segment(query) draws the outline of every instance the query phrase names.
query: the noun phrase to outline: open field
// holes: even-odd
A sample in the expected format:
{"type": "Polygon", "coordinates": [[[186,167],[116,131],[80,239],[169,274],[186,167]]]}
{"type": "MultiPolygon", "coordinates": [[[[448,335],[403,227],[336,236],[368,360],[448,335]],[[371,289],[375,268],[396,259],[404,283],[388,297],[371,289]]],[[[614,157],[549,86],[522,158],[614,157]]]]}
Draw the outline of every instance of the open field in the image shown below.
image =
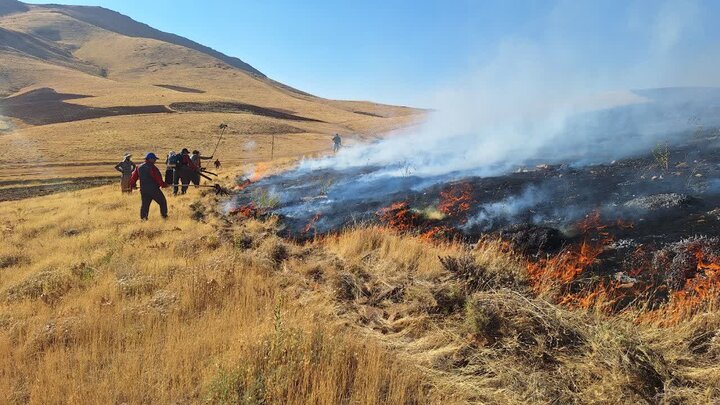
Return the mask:
{"type": "Polygon", "coordinates": [[[636,314],[615,315],[554,305],[542,298],[553,295],[551,284],[538,296],[522,259],[491,239],[472,246],[456,243],[436,242],[382,228],[361,228],[299,245],[275,236],[278,224],[274,220],[258,221],[215,213],[222,205],[218,197],[191,189],[191,195],[170,199],[171,219],[162,222],[154,206],[148,223],[137,222],[138,196],[123,196],[112,186],[0,204],[0,220],[7,240],[0,249],[0,359],[0,397],[11,403],[118,402],[169,402],[368,403],[468,403],[641,402],[711,403],[719,394],[718,368],[720,312],[713,306],[672,325],[640,320],[636,314]]]}
{"type": "MultiPolygon", "coordinates": [[[[12,0],[0,0],[0,230],[5,240],[0,245],[0,403],[235,404],[713,404],[720,398],[720,239],[714,236],[720,220],[720,145],[715,128],[698,130],[681,145],[658,144],[636,156],[595,164],[537,164],[497,175],[456,178],[461,172],[422,177],[409,162],[382,163],[292,171],[299,159],[330,154],[333,134],[340,133],[346,146],[375,142],[422,123],[428,111],[361,101],[327,100],[276,82],[245,62],[102,8],[25,4],[12,0]],[[211,188],[190,188],[188,195],[169,197],[170,217],[163,220],[154,204],[148,222],[139,221],[139,194],[121,195],[114,165],[128,151],[139,164],[147,151],[163,155],[187,147],[210,155],[218,143],[221,123],[228,125],[214,157],[223,161],[216,182],[232,195],[217,196],[211,188]]],[[[718,122],[714,90],[679,89],[682,94],[718,122]]],[[[437,145],[443,160],[420,154],[419,162],[473,162],[472,149],[444,150],[445,137],[437,145]]],[[[701,116],[674,107],[652,113],[654,125],[668,126],[657,117],[673,117],[694,126],[701,116]]],[[[629,104],[600,115],[612,123],[634,121],[638,101],[637,96],[629,104]]],[[[645,93],[673,94],[678,90],[660,89],[645,93]]]]}
{"type": "Polygon", "coordinates": [[[218,127],[222,122],[230,126],[217,156],[224,164],[237,164],[270,159],[274,136],[274,158],[329,152],[332,148],[331,135],[341,133],[351,145],[353,139],[367,141],[419,121],[425,116],[422,110],[364,102],[327,100],[277,83],[240,60],[220,54],[192,41],[155,30],[109,10],[89,7],[52,6],[28,6],[14,1],[2,0],[8,10],[21,12],[0,13],[0,73],[0,158],[6,164],[0,181],[108,176],[114,174],[112,166],[126,152],[134,152],[136,159],[150,150],[162,155],[185,147],[211,153],[217,141],[218,127]]]}

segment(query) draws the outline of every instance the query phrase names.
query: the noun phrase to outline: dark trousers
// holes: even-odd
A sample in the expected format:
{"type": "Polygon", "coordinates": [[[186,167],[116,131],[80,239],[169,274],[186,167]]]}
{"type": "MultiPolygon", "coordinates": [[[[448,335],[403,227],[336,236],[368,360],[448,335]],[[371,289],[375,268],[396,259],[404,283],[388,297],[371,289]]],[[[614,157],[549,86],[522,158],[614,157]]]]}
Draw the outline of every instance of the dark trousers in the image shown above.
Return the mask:
{"type": "Polygon", "coordinates": [[[160,212],[162,217],[167,217],[168,213],[167,201],[163,193],[160,189],[148,192],[141,190],[141,206],[140,215],[141,219],[148,219],[150,205],[154,200],[160,207],[160,212]]]}
{"type": "Polygon", "coordinates": [[[168,184],[174,184],[174,169],[166,169],[164,181],[168,184]]]}
{"type": "Polygon", "coordinates": [[[200,185],[201,177],[200,179],[200,174],[197,172],[193,172],[192,175],[191,181],[193,185],[197,186],[200,185]]]}
{"type": "Polygon", "coordinates": [[[192,172],[189,168],[183,167],[174,170],[174,175],[173,184],[176,184],[173,188],[173,193],[177,195],[178,189],[178,184],[182,184],[181,193],[185,194],[192,179],[192,172]]]}

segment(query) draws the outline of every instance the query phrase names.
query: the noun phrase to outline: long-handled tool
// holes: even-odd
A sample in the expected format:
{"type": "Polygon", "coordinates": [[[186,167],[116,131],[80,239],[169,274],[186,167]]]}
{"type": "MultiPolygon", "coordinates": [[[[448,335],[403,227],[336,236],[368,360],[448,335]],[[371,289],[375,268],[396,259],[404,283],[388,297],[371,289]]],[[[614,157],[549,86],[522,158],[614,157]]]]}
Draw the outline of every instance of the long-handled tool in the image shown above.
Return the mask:
{"type": "Polygon", "coordinates": [[[219,126],[219,127],[221,130],[219,138],[214,150],[211,156],[215,157],[215,153],[216,153],[220,143],[222,140],[224,133],[228,126],[227,124],[223,123],[222,122],[219,126]]]}
{"type": "MultiPolygon", "coordinates": [[[[215,191],[216,195],[230,195],[230,190],[216,183],[217,184],[211,185],[197,185],[193,187],[213,188],[215,191]]],[[[191,185],[179,184],[170,184],[169,187],[188,187],[191,185]]]]}

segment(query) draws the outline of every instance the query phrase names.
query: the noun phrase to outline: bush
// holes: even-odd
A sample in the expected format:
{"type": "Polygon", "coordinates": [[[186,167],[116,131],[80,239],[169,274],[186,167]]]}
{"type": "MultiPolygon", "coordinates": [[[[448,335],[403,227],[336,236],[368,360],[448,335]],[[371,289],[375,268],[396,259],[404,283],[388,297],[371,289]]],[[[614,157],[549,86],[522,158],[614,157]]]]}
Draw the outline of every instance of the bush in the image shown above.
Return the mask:
{"type": "Polygon", "coordinates": [[[554,351],[562,349],[564,351],[583,345],[586,339],[582,331],[582,325],[575,316],[568,312],[554,307],[545,301],[527,298],[517,293],[506,290],[480,293],[473,296],[466,305],[466,325],[468,332],[481,343],[512,351],[534,351],[537,356],[550,360],[554,351]]]}
{"type": "Polygon", "coordinates": [[[7,290],[6,296],[8,300],[13,301],[25,299],[35,299],[39,298],[48,304],[55,304],[68,292],[72,289],[75,284],[75,280],[73,276],[70,272],[57,270],[46,270],[29,277],[7,290]]]}

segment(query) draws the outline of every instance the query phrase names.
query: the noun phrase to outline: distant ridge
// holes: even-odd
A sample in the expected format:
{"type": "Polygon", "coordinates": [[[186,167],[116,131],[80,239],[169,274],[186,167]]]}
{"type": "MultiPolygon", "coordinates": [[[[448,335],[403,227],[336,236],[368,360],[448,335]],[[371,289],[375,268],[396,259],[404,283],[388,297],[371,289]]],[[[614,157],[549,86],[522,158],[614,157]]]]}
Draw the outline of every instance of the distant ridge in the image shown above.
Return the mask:
{"type": "Polygon", "coordinates": [[[23,3],[15,0],[0,0],[0,16],[20,12],[24,12],[29,10],[29,7],[23,3]]]}
{"type": "MultiPolygon", "coordinates": [[[[181,36],[158,30],[122,14],[102,7],[88,6],[74,6],[49,4],[47,5],[38,5],[33,7],[49,9],[109,31],[131,37],[154,39],[195,50],[217,59],[233,67],[240,69],[258,77],[265,78],[264,74],[239,58],[229,56],[213,49],[181,36]]],[[[15,0],[0,0],[0,15],[29,11],[30,6],[15,0]]]]}

